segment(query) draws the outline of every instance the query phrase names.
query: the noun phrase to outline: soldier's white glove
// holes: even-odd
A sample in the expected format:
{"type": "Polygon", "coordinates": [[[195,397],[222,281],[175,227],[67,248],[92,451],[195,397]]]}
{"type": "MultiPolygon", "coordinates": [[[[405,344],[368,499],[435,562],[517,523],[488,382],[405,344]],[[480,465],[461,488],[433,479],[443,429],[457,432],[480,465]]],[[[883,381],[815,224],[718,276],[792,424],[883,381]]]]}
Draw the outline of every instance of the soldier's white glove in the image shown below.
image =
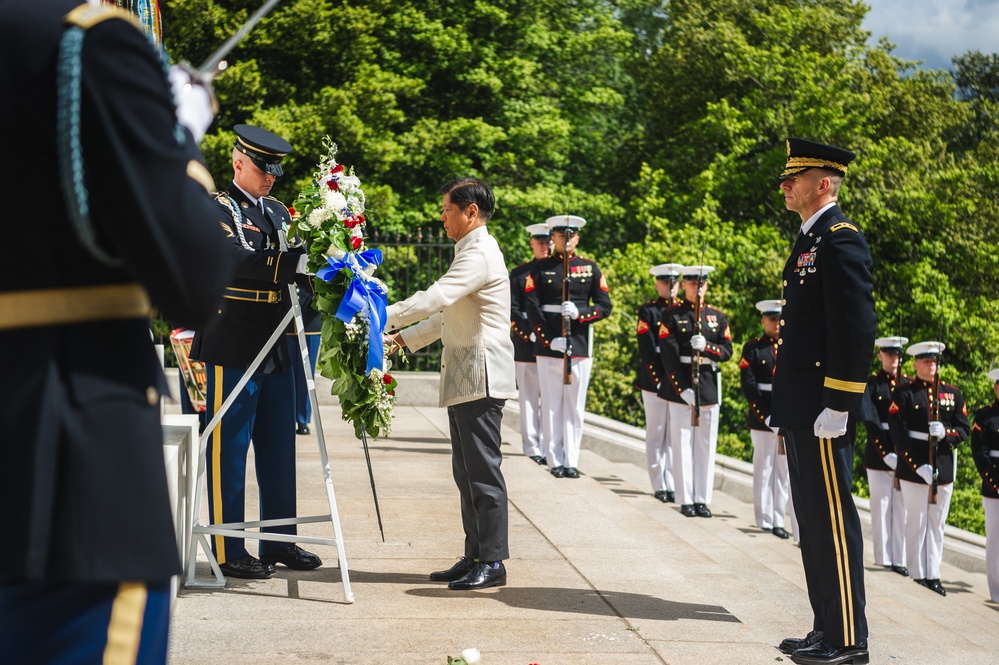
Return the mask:
{"type": "Polygon", "coordinates": [[[937,439],[941,439],[945,438],[946,434],[946,429],[942,422],[938,421],[931,421],[929,424],[929,435],[937,439]]]}
{"type": "Polygon", "coordinates": [[[890,469],[895,470],[897,466],[897,453],[891,452],[884,456],[883,459],[886,465],[890,467],[890,469]]]}
{"type": "Polygon", "coordinates": [[[691,336],[691,346],[693,350],[698,351],[703,351],[706,347],[706,338],[702,335],[697,335],[691,336]]]}
{"type": "Polygon", "coordinates": [[[550,346],[551,350],[558,352],[565,352],[567,348],[567,341],[565,337],[556,337],[551,341],[550,346]]]}
{"type": "Polygon", "coordinates": [[[687,388],[681,392],[680,397],[689,405],[694,406],[695,402],[695,394],[691,388],[687,388]]]}
{"type": "Polygon", "coordinates": [[[215,106],[213,94],[209,89],[193,80],[187,68],[182,65],[173,65],[169,71],[169,78],[178,122],[191,131],[196,142],[200,143],[212,122],[215,112],[215,106]]]}
{"type": "Polygon", "coordinates": [[[840,437],[846,433],[848,417],[848,412],[833,410],[829,408],[825,408],[819,415],[814,423],[813,430],[816,437],[822,439],[830,439],[840,437]]]}
{"type": "Polygon", "coordinates": [[[928,464],[923,464],[916,469],[916,473],[928,484],[932,484],[933,474],[932,467],[928,464]]]}
{"type": "Polygon", "coordinates": [[[299,257],[296,269],[296,273],[303,274],[308,274],[307,270],[308,256],[309,255],[303,254],[299,257]]]}
{"type": "Polygon", "coordinates": [[[564,301],[561,305],[561,313],[563,317],[568,317],[573,320],[577,320],[579,317],[579,311],[576,305],[570,301],[564,301]]]}
{"type": "Polygon", "coordinates": [[[536,337],[535,333],[532,332],[529,337],[529,339],[531,342],[535,342],[536,341],[536,337]]]}

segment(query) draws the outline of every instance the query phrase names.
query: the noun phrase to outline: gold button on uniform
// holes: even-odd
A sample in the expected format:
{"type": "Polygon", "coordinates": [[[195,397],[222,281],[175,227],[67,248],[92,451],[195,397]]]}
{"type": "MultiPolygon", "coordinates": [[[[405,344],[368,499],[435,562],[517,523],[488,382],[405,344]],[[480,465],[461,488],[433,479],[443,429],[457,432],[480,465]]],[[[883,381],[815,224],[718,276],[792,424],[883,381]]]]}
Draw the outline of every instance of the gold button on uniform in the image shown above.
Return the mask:
{"type": "Polygon", "coordinates": [[[821,362],[816,362],[816,367],[820,367],[821,366],[821,362]]]}
{"type": "Polygon", "coordinates": [[[781,326],[785,326],[785,320],[781,319],[780,322],[780,324],[781,326]]]}
{"type": "Polygon", "coordinates": [[[782,337],[781,339],[778,340],[778,345],[782,345],[783,341],[782,337]]]}
{"type": "Polygon", "coordinates": [[[783,286],[787,286],[788,285],[788,281],[787,280],[783,280],[783,286]]]}
{"type": "Polygon", "coordinates": [[[159,395],[158,391],[155,387],[151,386],[146,389],[146,398],[149,405],[152,406],[156,405],[159,399],[159,395]]]}
{"type": "Polygon", "coordinates": [[[782,302],[782,306],[786,306],[786,299],[782,299],[781,304],[782,302]]]}

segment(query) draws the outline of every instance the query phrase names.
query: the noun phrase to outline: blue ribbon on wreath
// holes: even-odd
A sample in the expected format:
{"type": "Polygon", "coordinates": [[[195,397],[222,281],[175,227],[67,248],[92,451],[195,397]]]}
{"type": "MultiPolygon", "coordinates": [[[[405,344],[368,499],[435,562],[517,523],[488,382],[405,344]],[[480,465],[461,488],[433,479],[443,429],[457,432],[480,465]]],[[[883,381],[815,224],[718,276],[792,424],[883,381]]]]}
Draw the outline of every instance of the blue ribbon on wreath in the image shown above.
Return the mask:
{"type": "Polygon", "coordinates": [[[383,335],[386,319],[387,295],[382,286],[376,282],[366,280],[358,276],[366,267],[380,265],[383,258],[380,250],[373,249],[355,253],[348,253],[341,259],[327,257],[328,266],[316,271],[316,277],[324,281],[329,282],[346,267],[351,275],[346,290],[335,314],[336,318],[348,324],[360,311],[367,310],[369,326],[367,362],[365,374],[369,374],[374,369],[382,370],[384,357],[384,346],[383,335]]]}

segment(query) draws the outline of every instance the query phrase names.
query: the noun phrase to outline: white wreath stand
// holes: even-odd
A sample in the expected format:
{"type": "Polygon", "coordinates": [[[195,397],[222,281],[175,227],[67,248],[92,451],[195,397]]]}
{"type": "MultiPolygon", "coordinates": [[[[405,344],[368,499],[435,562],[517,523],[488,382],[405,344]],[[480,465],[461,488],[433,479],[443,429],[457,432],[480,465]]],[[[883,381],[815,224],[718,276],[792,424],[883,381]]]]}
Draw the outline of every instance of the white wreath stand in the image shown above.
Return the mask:
{"type": "MultiPolygon", "coordinates": [[[[294,283],[288,286],[291,307],[249,367],[208,424],[200,438],[197,479],[194,498],[192,535],[187,567],[186,588],[221,588],[225,586],[225,579],[210,546],[208,535],[214,535],[292,543],[336,545],[344,593],[347,602],[354,603],[354,597],[350,585],[347,563],[316,391],[312,368],[306,343],[300,304],[294,283]],[[330,511],[327,515],[206,525],[200,525],[201,500],[203,492],[207,445],[211,433],[229,408],[275,343],[284,336],[284,332],[293,319],[296,325],[298,344],[305,373],[313,415],[315,419],[317,439],[330,511]],[[250,531],[261,527],[293,525],[319,522],[332,522],[334,538],[328,538],[250,531]],[[215,578],[208,580],[195,579],[197,550],[199,543],[208,560],[215,578]]],[[[279,231],[281,250],[287,250],[285,231],[279,231]]]]}

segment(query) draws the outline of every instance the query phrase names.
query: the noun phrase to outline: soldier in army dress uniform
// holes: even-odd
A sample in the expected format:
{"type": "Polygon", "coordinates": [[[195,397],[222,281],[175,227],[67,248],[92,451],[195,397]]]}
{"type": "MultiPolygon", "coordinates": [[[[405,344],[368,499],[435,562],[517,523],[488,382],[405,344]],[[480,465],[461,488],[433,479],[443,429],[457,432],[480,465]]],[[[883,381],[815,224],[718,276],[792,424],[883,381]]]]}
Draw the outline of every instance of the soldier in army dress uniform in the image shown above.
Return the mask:
{"type": "Polygon", "coordinates": [[[940,357],[945,347],[944,343],[932,341],[911,345],[906,352],[915,358],[916,379],[895,389],[889,411],[890,432],[899,459],[895,474],[900,480],[905,507],[905,541],[908,569],[914,581],[942,595],[947,594],[940,580],[944,529],[949,509],[955,475],[955,448],[970,435],[970,429],[964,397],[956,387],[939,381],[937,375],[940,357]],[[934,483],[937,497],[931,498],[934,483]]]}
{"type": "Polygon", "coordinates": [[[685,266],[682,277],[683,301],[664,312],[658,330],[660,353],[665,373],[658,392],[659,397],[669,402],[669,436],[673,454],[673,474],[682,515],[711,518],[710,504],[713,490],[714,466],[717,443],[719,402],[718,383],[719,363],[729,360],[733,353],[731,334],[726,316],[723,312],[703,303],[708,284],[708,275],[715,269],[710,266],[685,266]],[[699,411],[698,425],[692,422],[695,410],[699,411]],[[696,371],[697,393],[692,384],[696,371]],[[700,310],[699,320],[694,312],[698,306],[700,310]]]}
{"type": "Polygon", "coordinates": [[[654,265],[649,271],[655,278],[655,288],[659,298],[647,302],[638,308],[636,332],[641,366],[638,370],[635,385],[641,392],[646,420],[645,441],[647,457],[647,466],[655,498],[665,503],[675,503],[675,489],[672,471],[672,451],[669,440],[668,402],[658,396],[659,387],[665,374],[661,359],[658,341],[659,324],[665,311],[677,304],[677,297],[683,266],[675,263],[654,265]]]}
{"type": "MultiPolygon", "coordinates": [[[[304,289],[312,286],[304,277],[307,257],[302,250],[281,251],[278,232],[291,222],[287,208],[268,194],[276,178],[284,173],[280,161],[293,149],[284,139],[264,129],[237,124],[233,155],[234,178],[226,190],[218,195],[218,229],[229,242],[228,249],[237,260],[236,276],[225,293],[223,303],[212,321],[196,333],[190,357],[206,363],[206,424],[211,419],[264,346],[290,306],[287,287],[299,279],[304,289]]],[[[252,439],[259,487],[261,520],[293,518],[296,514],[294,377],[289,363],[302,361],[300,357],[291,358],[286,342],[275,343],[236,400],[213,431],[207,449],[209,513],[212,524],[243,522],[247,453],[252,439]]],[[[261,539],[258,559],[248,553],[242,538],[213,536],[213,549],[224,575],[247,578],[266,578],[275,574],[275,562],[300,571],[321,566],[320,558],[294,545],[261,539]]],[[[294,525],[265,528],[270,533],[295,534],[294,525]]]]}
{"type": "Polygon", "coordinates": [[[906,337],[879,337],[876,342],[881,370],[868,378],[868,390],[879,418],[877,423],[868,423],[867,441],[863,458],[869,481],[871,525],[875,563],[907,577],[904,535],[905,523],[905,508],[900,486],[896,488],[897,455],[889,430],[889,408],[894,390],[912,380],[901,372],[902,347],[909,341],[906,337]]]}
{"type": "Polygon", "coordinates": [[[527,225],[526,230],[531,236],[530,243],[533,259],[514,268],[510,273],[511,305],[511,336],[514,347],[514,355],[519,399],[521,436],[524,455],[541,465],[547,464],[546,452],[543,448],[540,396],[537,367],[534,355],[536,336],[531,327],[526,309],[524,286],[534,264],[547,258],[550,252],[550,231],[545,223],[527,225]]]}
{"type": "Polygon", "coordinates": [[[988,378],[992,381],[996,399],[990,406],[980,409],[975,413],[971,436],[972,456],[982,480],[981,492],[986,524],[986,570],[990,599],[999,604],[999,369],[993,369],[988,374],[988,378]]]}
{"type": "Polygon", "coordinates": [[[551,231],[554,252],[549,258],[534,264],[524,287],[529,320],[536,337],[535,348],[541,397],[543,439],[550,471],[556,477],[579,478],[578,463],[582,434],[582,422],[592,362],[587,335],[591,324],[610,315],[612,307],[607,284],[596,263],[575,253],[579,239],[578,231],[587,223],[582,218],[570,215],[550,217],[546,222],[551,231]],[[569,260],[568,299],[563,300],[563,262],[566,251],[569,260]],[[570,355],[571,384],[564,384],[564,357],[570,355]],[[564,336],[562,330],[564,316],[571,320],[568,337],[564,336]]]}

